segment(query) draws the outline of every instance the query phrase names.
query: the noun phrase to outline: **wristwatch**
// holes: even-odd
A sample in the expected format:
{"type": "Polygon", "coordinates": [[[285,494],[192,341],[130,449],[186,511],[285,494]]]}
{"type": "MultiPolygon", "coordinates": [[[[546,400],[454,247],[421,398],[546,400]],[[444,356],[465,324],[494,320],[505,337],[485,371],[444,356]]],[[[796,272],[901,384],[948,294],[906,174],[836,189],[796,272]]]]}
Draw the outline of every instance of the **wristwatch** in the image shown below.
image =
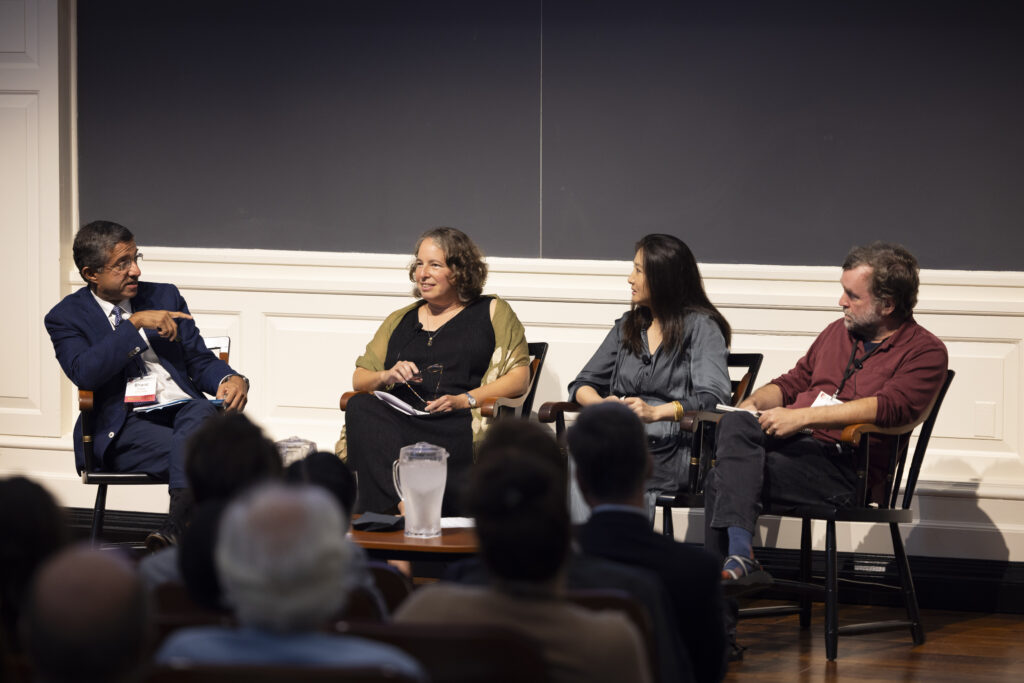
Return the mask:
{"type": "Polygon", "coordinates": [[[221,380],[220,384],[222,384],[226,381],[232,377],[238,377],[242,379],[245,383],[247,392],[250,386],[250,380],[245,376],[239,373],[235,373],[226,376],[221,380]]]}
{"type": "Polygon", "coordinates": [[[467,397],[470,408],[477,408],[478,406],[477,400],[469,392],[465,392],[465,396],[467,397]]]}

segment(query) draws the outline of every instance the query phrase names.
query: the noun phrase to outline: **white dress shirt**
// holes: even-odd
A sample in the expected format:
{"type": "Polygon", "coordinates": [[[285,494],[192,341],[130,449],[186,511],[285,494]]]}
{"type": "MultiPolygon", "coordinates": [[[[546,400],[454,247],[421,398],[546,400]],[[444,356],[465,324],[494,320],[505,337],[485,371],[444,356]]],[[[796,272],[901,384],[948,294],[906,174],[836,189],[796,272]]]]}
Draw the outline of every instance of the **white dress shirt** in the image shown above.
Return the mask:
{"type": "MultiPolygon", "coordinates": [[[[150,346],[144,329],[140,328],[138,332],[146,344],[146,348],[140,355],[145,366],[146,374],[155,376],[157,383],[155,395],[156,404],[162,404],[183,399],[188,399],[192,397],[180,388],[160,362],[158,357],[150,346]]],[[[115,305],[100,298],[93,292],[93,296],[106,315],[113,330],[114,327],[114,309],[115,305]]],[[[124,299],[117,305],[121,308],[123,324],[132,316],[131,299],[124,299]]]]}

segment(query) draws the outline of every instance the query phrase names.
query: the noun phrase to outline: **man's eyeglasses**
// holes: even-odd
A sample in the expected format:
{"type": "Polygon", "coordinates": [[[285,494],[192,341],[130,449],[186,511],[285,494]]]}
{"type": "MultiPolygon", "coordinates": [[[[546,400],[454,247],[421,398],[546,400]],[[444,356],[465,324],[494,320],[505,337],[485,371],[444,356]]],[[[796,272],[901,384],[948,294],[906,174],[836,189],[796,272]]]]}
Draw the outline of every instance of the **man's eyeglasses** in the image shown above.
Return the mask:
{"type": "Polygon", "coordinates": [[[136,252],[134,256],[126,256],[121,259],[112,265],[103,266],[100,270],[106,269],[118,274],[123,274],[131,268],[132,264],[137,264],[143,260],[143,252],[136,252]]]}

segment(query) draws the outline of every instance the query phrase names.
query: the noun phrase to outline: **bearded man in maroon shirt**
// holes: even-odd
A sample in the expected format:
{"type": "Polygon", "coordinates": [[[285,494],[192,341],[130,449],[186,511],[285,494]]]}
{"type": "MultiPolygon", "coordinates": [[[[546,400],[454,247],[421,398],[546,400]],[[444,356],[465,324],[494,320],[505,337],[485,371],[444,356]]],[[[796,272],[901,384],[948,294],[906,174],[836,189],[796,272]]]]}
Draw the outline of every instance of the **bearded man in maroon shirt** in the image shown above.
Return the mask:
{"type": "MultiPolygon", "coordinates": [[[[855,423],[874,423],[887,428],[913,422],[926,410],[947,374],[948,354],[943,342],[915,322],[912,313],[917,301],[919,267],[915,259],[903,246],[879,242],[851,249],[843,264],[841,305],[844,316],[826,327],[794,368],[754,392],[740,407],[757,413],[739,412],[726,414],[719,423],[715,467],[709,473],[705,488],[706,546],[725,558],[721,577],[727,582],[754,583],[769,580],[752,553],[752,533],[763,503],[778,507],[824,504],[842,506],[851,504],[857,482],[853,452],[838,441],[843,426],[855,423]]],[[[880,497],[886,463],[878,463],[882,468],[868,473],[868,487],[873,501],[880,497]]]]}

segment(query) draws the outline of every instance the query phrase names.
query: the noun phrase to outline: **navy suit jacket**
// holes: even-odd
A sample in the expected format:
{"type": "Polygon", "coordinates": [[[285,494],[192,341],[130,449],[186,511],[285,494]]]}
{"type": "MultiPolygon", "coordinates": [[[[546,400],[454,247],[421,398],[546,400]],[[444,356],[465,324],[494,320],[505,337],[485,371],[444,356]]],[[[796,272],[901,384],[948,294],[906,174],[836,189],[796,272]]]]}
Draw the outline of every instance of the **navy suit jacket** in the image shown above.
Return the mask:
{"type": "Polygon", "coordinates": [[[695,679],[702,683],[718,682],[724,677],[727,665],[727,640],[724,622],[725,610],[720,584],[720,565],[710,553],[675,541],[653,531],[645,515],[627,511],[597,510],[578,530],[577,538],[581,548],[585,553],[650,570],[661,578],[670,596],[682,639],[687,648],[695,679]]]}
{"type": "MultiPolygon", "coordinates": [[[[78,388],[94,391],[95,431],[93,435],[94,453],[101,464],[107,448],[123,427],[128,413],[124,403],[124,396],[128,374],[136,368],[134,357],[151,347],[164,367],[180,388],[194,398],[203,398],[203,392],[215,394],[221,379],[233,372],[228,364],[222,361],[206,348],[194,321],[178,318],[178,341],[163,340],[154,330],[144,330],[148,343],[144,342],[137,329],[131,324],[122,324],[115,331],[87,286],[63,298],[46,316],[44,322],[54,347],[56,357],[64,372],[78,388]]],[[[174,285],[142,281],[131,303],[132,311],[161,310],[189,312],[186,303],[174,285]]],[[[81,415],[74,429],[76,464],[79,472],[85,467],[81,439],[81,415]]]]}

